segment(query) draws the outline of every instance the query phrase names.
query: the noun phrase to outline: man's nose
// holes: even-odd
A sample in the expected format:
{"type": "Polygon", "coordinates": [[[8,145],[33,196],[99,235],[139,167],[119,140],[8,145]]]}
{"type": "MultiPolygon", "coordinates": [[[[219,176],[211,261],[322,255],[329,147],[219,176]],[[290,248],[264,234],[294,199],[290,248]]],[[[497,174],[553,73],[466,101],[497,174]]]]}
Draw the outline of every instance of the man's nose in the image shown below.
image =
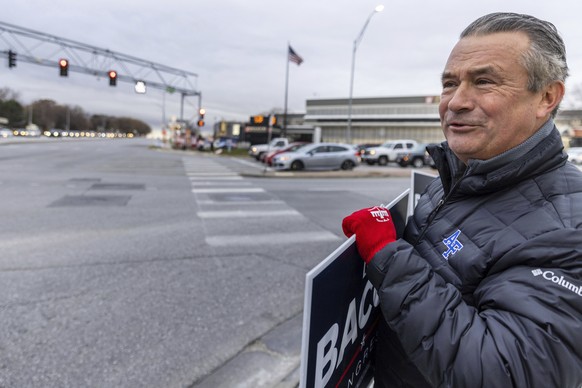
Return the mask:
{"type": "Polygon", "coordinates": [[[458,112],[466,110],[472,110],[474,106],[474,94],[471,86],[466,83],[461,83],[453,92],[449,100],[447,105],[449,110],[454,112],[458,112]]]}

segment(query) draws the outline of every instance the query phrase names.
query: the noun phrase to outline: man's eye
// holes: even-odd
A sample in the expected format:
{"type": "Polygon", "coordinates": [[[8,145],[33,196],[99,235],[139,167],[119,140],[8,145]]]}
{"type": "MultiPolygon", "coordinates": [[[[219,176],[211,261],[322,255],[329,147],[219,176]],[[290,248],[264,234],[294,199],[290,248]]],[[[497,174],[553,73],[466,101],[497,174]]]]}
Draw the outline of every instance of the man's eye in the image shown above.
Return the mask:
{"type": "Polygon", "coordinates": [[[485,85],[492,84],[493,82],[492,80],[488,79],[477,79],[476,82],[477,85],[485,85]]]}
{"type": "Polygon", "coordinates": [[[446,89],[454,87],[456,84],[452,81],[446,81],[442,83],[443,90],[444,89],[446,89]]]}

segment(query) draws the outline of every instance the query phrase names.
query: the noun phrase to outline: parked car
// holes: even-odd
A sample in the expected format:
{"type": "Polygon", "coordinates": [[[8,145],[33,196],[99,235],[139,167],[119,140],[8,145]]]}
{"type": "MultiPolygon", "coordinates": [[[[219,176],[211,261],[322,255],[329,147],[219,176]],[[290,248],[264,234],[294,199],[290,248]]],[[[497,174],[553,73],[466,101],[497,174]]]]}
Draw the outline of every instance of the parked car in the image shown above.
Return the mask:
{"type": "Polygon", "coordinates": [[[13,137],[13,131],[8,128],[6,128],[2,127],[1,129],[0,127],[0,138],[4,138],[13,137]]]}
{"type": "Polygon", "coordinates": [[[426,155],[428,154],[426,151],[426,144],[419,144],[411,149],[404,152],[398,152],[396,158],[396,162],[402,167],[406,167],[411,166],[415,168],[421,168],[425,166],[426,155]]]}
{"type": "Polygon", "coordinates": [[[280,170],[294,170],[294,171],[307,169],[314,170],[335,170],[339,169],[346,170],[351,170],[358,164],[358,154],[353,145],[337,143],[315,143],[303,146],[292,152],[284,152],[278,155],[273,158],[273,168],[280,170]]]}
{"type": "Polygon", "coordinates": [[[419,144],[414,140],[391,140],[393,141],[388,141],[377,147],[371,147],[365,150],[364,154],[362,156],[362,161],[364,161],[370,165],[378,164],[379,165],[385,165],[391,162],[395,162],[398,153],[405,152],[416,147],[419,144]]]}
{"type": "MultiPolygon", "coordinates": [[[[196,149],[197,143],[195,136],[191,133],[189,140],[184,132],[178,132],[172,140],[172,148],[181,150],[192,149],[196,149]]],[[[57,136],[54,133],[53,136],[57,136]]],[[[63,133],[61,136],[65,136],[63,133]]]]}
{"type": "Polygon", "coordinates": [[[211,141],[207,139],[201,138],[199,138],[196,144],[196,147],[198,151],[209,151],[211,150],[213,146],[211,141]]]}
{"type": "Polygon", "coordinates": [[[236,147],[239,139],[227,137],[221,137],[215,140],[214,141],[213,146],[215,150],[220,149],[225,149],[229,150],[236,147]]]}
{"type": "Polygon", "coordinates": [[[273,138],[269,144],[255,144],[250,147],[248,152],[249,156],[254,157],[257,161],[261,160],[261,156],[265,153],[271,150],[280,149],[287,147],[290,143],[289,139],[285,138],[273,138]]]}
{"type": "Polygon", "coordinates": [[[263,157],[263,162],[267,164],[268,166],[272,166],[272,162],[274,157],[279,154],[285,152],[292,152],[305,145],[310,143],[304,142],[293,142],[295,143],[291,143],[288,147],[278,150],[274,150],[265,155],[264,159],[263,157]]]}
{"type": "Polygon", "coordinates": [[[425,155],[425,161],[424,159],[425,166],[428,166],[434,169],[437,169],[436,165],[433,159],[429,153],[427,151],[425,155]]]}
{"type": "Polygon", "coordinates": [[[367,149],[373,147],[377,147],[381,145],[380,143],[364,143],[360,144],[356,144],[355,146],[357,149],[360,156],[361,157],[362,157],[367,149]]]}
{"type": "Polygon", "coordinates": [[[569,155],[569,160],[575,164],[582,165],[582,147],[573,147],[567,150],[568,157],[569,155]]]}

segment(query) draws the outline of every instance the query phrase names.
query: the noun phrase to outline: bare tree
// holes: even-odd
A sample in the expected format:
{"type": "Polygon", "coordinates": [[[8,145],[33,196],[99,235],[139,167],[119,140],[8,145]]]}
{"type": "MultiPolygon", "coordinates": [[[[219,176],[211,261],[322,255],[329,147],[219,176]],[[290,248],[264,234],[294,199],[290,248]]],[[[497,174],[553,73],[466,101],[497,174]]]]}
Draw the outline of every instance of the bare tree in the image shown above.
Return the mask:
{"type": "Polygon", "coordinates": [[[9,88],[3,87],[5,88],[0,88],[0,101],[14,100],[17,101],[19,100],[19,93],[18,93],[14,91],[9,88]]]}

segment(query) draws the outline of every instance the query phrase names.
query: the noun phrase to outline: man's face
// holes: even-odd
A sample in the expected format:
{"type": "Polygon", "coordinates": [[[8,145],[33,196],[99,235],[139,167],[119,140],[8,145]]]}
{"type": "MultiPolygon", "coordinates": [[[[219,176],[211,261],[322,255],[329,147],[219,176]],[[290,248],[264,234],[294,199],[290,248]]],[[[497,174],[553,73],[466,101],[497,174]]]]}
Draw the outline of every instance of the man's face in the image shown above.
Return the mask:
{"type": "Polygon", "coordinates": [[[443,73],[441,101],[439,107],[439,111],[444,134],[452,151],[464,162],[470,159],[486,160],[502,153],[520,144],[533,134],[550,117],[545,112],[541,114],[538,108],[542,101],[543,92],[533,93],[527,90],[527,73],[525,68],[520,62],[522,55],[529,46],[529,38],[522,32],[505,32],[487,35],[462,38],[452,50],[443,73]]]}

